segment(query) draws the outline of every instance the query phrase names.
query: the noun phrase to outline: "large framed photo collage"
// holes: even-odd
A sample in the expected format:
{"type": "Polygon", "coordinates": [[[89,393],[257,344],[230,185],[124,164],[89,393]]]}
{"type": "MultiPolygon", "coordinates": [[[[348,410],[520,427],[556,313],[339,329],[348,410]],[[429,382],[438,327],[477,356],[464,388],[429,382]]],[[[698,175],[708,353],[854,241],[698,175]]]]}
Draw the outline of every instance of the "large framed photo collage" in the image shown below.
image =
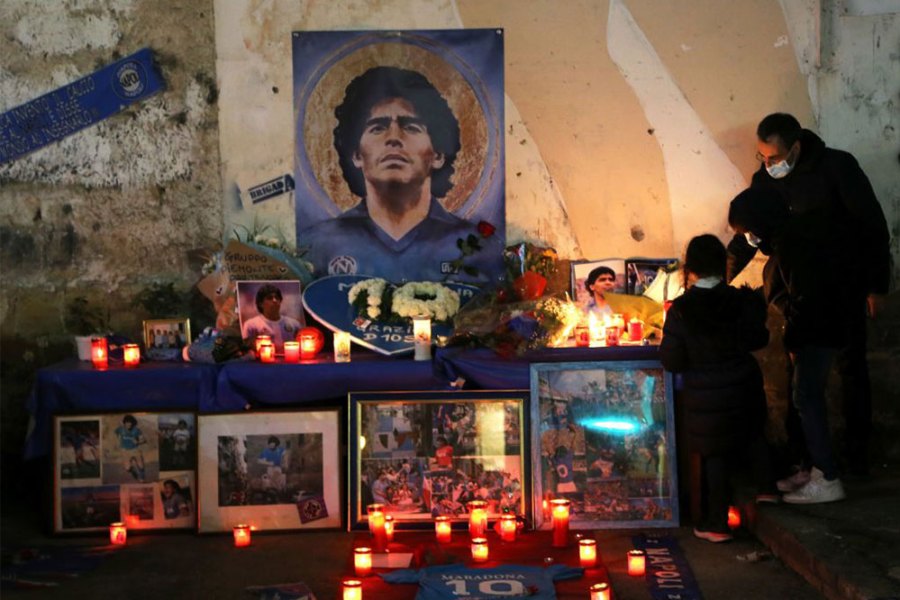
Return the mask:
{"type": "Polygon", "coordinates": [[[446,515],[456,527],[466,527],[469,500],[487,501],[489,519],[510,512],[531,522],[536,529],[551,527],[543,509],[553,497],[571,500],[572,528],[677,527],[679,516],[671,378],[656,361],[532,363],[529,390],[351,392],[345,410],[336,407],[270,410],[207,414],[179,411],[145,411],[56,415],[53,424],[53,532],[63,533],[105,532],[111,523],[122,521],[132,530],[195,529],[201,533],[226,532],[241,523],[257,530],[366,529],[368,504],[382,504],[399,529],[427,528],[435,516],[446,515]]]}

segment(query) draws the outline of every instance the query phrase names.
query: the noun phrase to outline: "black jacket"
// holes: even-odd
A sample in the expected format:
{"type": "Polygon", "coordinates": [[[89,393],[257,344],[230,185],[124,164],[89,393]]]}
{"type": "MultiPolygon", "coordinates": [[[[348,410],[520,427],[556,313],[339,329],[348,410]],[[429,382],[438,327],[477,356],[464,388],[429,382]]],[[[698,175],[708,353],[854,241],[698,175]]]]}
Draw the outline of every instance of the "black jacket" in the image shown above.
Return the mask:
{"type": "Polygon", "coordinates": [[[663,366],[670,371],[683,374],[683,388],[677,398],[685,410],[687,442],[692,450],[705,456],[732,452],[761,435],[767,416],[766,401],[761,370],[751,352],[766,346],[769,335],[766,326],[767,311],[765,302],[759,293],[746,288],[737,289],[722,283],[711,289],[693,287],[674,301],[666,316],[660,354],[663,366]]]}
{"type": "MultiPolygon", "coordinates": [[[[858,292],[861,298],[871,293],[881,294],[888,293],[891,274],[890,237],[883,211],[865,174],[854,157],[848,152],[827,148],[822,140],[811,131],[803,130],[800,141],[800,157],[792,172],[782,179],[774,179],[767,173],[764,163],[752,177],[751,187],[760,187],[775,190],[786,204],[791,215],[805,217],[804,238],[820,245],[831,245],[845,255],[849,270],[840,275],[840,284],[858,292]]],[[[756,252],[742,236],[735,236],[728,245],[728,277],[729,281],[743,269],[756,252]]]]}

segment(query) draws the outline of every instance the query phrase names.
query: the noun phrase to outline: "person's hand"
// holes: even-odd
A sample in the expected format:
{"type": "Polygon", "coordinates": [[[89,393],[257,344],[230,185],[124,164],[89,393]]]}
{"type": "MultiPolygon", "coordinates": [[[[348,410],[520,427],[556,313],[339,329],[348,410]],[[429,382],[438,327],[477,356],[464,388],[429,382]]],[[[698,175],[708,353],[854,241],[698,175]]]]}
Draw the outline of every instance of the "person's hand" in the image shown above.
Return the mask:
{"type": "Polygon", "coordinates": [[[884,307],[885,297],[883,294],[869,294],[867,297],[867,312],[869,317],[874,319],[881,313],[884,307]]]}

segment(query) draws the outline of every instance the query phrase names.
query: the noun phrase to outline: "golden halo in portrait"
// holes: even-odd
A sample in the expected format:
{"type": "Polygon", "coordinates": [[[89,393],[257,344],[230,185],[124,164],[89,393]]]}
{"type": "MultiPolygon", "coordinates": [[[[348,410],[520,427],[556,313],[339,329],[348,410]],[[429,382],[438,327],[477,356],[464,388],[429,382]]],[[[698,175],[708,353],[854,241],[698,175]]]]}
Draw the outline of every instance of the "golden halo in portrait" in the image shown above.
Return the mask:
{"type": "Polygon", "coordinates": [[[323,75],[308,96],[303,125],[303,141],[309,164],[318,183],[337,208],[342,212],[356,205],[360,199],[352,194],[342,174],[337,153],[333,143],[333,130],[337,123],[333,110],[343,101],[346,86],[356,77],[373,67],[390,66],[416,71],[425,76],[447,101],[459,123],[461,148],[454,164],[453,187],[441,201],[446,210],[453,212],[462,207],[478,185],[485,167],[488,145],[488,126],[484,111],[470,85],[457,69],[440,56],[419,46],[403,43],[374,43],[362,47],[336,61],[323,75]]]}

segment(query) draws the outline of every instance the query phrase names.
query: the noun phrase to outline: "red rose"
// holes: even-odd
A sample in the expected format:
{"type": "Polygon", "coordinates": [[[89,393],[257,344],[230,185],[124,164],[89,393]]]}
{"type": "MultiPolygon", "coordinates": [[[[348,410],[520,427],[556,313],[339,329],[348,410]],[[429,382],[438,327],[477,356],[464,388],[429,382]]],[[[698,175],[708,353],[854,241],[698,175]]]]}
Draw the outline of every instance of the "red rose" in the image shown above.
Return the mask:
{"type": "Polygon", "coordinates": [[[477,226],[477,229],[479,233],[483,238],[487,238],[492,236],[496,232],[496,227],[490,223],[486,221],[480,221],[477,226]]]}

